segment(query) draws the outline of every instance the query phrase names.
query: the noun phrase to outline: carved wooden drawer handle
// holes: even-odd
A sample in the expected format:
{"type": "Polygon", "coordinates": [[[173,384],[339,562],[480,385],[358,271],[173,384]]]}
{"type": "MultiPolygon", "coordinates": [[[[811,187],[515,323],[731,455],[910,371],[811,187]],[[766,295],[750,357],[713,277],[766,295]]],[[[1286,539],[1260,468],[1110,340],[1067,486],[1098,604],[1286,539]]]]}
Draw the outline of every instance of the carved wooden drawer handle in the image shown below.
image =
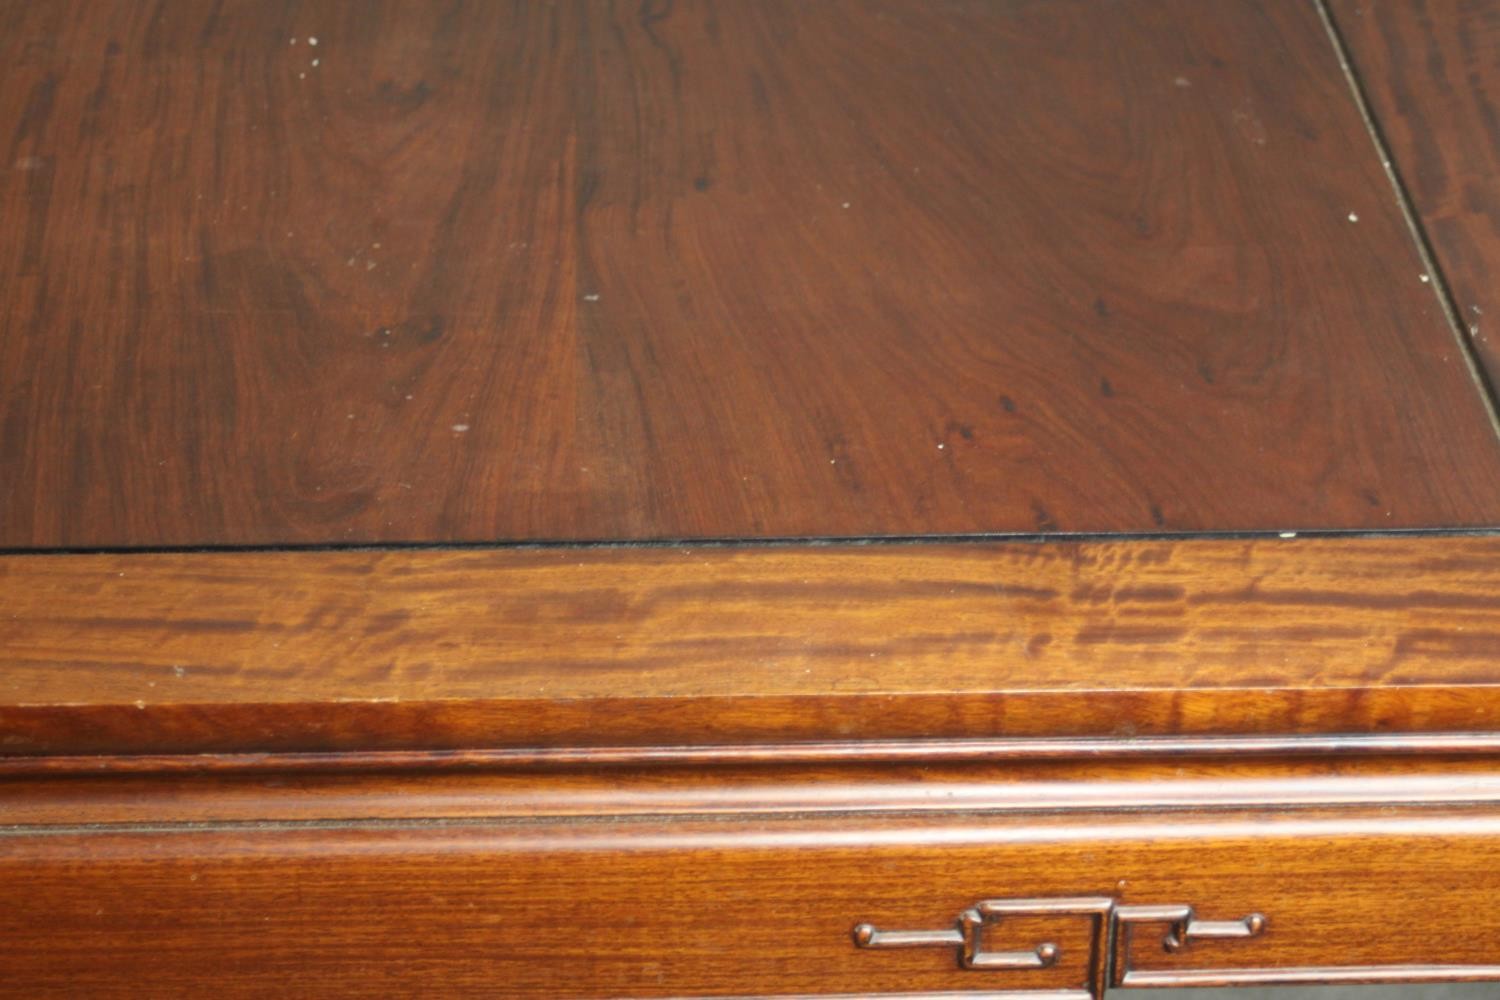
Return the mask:
{"type": "Polygon", "coordinates": [[[1137,967],[1136,961],[1150,953],[1135,940],[1147,930],[1156,929],[1154,953],[1183,953],[1199,942],[1229,942],[1258,937],[1267,927],[1267,918],[1258,912],[1228,921],[1199,919],[1190,905],[1121,905],[1112,897],[985,899],[960,912],[953,928],[933,930],[882,930],[867,922],[853,927],[854,945],[867,949],[927,947],[956,947],[959,966],[969,970],[1036,970],[1058,967],[1072,958],[1082,976],[1078,988],[1018,989],[990,995],[1013,1000],[1100,1000],[1109,989],[1200,986],[1311,985],[1334,983],[1402,983],[1500,980],[1500,965],[1381,965],[1377,966],[1263,967],[1192,968],[1177,964],[1155,969],[1137,967]],[[986,951],[984,934],[1011,917],[1087,918],[1091,926],[1087,956],[1068,956],[1056,943],[1046,940],[1025,951],[986,951]]]}
{"type": "Polygon", "coordinates": [[[986,921],[977,908],[972,908],[960,914],[957,928],[949,930],[913,931],[880,931],[870,924],[858,924],[854,930],[856,944],[866,948],[892,948],[938,946],[956,946],[960,948],[959,961],[966,969],[1032,969],[1048,967],[1055,963],[1061,950],[1053,942],[1043,942],[1030,951],[1010,952],[984,952],[980,940],[981,930],[986,921]]]}
{"type": "Polygon", "coordinates": [[[985,931],[1012,917],[1083,917],[1092,923],[1085,990],[1021,990],[1007,996],[1045,995],[1056,1000],[1102,998],[1107,988],[1129,986],[1131,946],[1136,927],[1155,925],[1161,927],[1160,949],[1176,953],[1196,942],[1255,938],[1266,928],[1266,918],[1258,912],[1232,921],[1198,920],[1191,905],[1120,905],[1110,896],[982,900],[960,913],[953,928],[933,930],[881,930],[869,923],[859,923],[852,931],[857,947],[875,949],[943,946],[956,948],[958,961],[963,968],[977,970],[1036,970],[1055,966],[1064,956],[1056,942],[1044,941],[1025,951],[987,951],[984,946],[985,931]]]}

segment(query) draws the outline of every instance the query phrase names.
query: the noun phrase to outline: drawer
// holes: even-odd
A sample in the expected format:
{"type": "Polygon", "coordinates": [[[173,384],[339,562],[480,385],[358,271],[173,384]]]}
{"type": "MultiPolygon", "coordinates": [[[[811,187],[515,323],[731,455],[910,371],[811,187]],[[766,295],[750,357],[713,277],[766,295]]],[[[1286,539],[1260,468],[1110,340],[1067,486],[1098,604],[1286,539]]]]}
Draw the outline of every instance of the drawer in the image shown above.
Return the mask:
{"type": "MultiPolygon", "coordinates": [[[[878,808],[857,808],[852,794],[824,811],[772,809],[770,792],[756,811],[655,812],[644,791],[623,810],[557,816],[552,809],[504,807],[500,791],[475,791],[497,815],[475,815],[472,805],[421,818],[358,818],[359,809],[330,810],[326,818],[225,818],[188,821],[14,825],[1,837],[0,996],[239,997],[543,996],[550,997],[974,993],[1081,998],[1138,986],[1278,982],[1500,978],[1492,946],[1500,937],[1500,809],[1491,803],[1493,775],[1419,778],[1435,790],[1380,802],[1378,776],[1281,779],[1258,807],[1238,802],[1227,770],[1217,803],[1185,804],[1181,782],[1122,783],[1144,806],[1109,805],[1109,796],[1071,794],[1075,808],[1021,808],[1018,789],[996,781],[993,800],[964,784],[965,809],[931,808],[949,785],[940,773],[912,783],[932,796],[889,794],[878,808]]],[[[410,812],[431,811],[428,797],[410,791],[410,812]]],[[[1242,782],[1267,794],[1267,782],[1239,770],[1242,782]]],[[[255,783],[262,798],[278,794],[275,781],[255,783]]],[[[194,797],[179,784],[170,793],[179,804],[194,797]]],[[[626,778],[588,778],[597,788],[626,778]]]]}

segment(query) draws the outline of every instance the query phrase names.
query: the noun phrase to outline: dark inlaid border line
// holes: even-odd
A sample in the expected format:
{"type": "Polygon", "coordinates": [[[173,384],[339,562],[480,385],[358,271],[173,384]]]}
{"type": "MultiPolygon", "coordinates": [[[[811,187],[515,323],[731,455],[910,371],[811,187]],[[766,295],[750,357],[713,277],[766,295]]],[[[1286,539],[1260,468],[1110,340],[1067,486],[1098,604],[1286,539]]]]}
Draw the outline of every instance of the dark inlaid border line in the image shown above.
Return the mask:
{"type": "Polygon", "coordinates": [[[1324,539],[1500,538],[1500,520],[1491,525],[1431,526],[1399,528],[1233,529],[1206,531],[1114,531],[990,532],[902,535],[723,537],[716,536],[632,539],[589,538],[569,539],[488,539],[192,544],[109,546],[0,547],[0,559],[21,556],[153,555],[342,552],[468,551],[644,549],[806,548],[900,546],[993,543],[1021,544],[1138,542],[1285,541],[1324,539]]]}
{"type": "Polygon", "coordinates": [[[1490,376],[1469,337],[1444,269],[1433,247],[1415,204],[1367,95],[1367,91],[1354,63],[1352,53],[1339,29],[1328,0],[1311,0],[1319,14],[1361,117],[1394,192],[1397,203],[1417,250],[1422,265],[1475,384],[1484,401],[1493,431],[1500,439],[1500,390],[1490,376]]]}

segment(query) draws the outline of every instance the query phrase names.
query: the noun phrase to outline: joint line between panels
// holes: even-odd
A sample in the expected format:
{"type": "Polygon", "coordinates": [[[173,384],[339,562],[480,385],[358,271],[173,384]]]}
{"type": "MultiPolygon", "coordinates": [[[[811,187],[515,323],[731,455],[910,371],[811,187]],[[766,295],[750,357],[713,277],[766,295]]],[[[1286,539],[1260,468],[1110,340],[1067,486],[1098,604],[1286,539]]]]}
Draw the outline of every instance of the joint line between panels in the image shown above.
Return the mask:
{"type": "Polygon", "coordinates": [[[1467,333],[1458,305],[1400,169],[1367,95],[1367,90],[1354,63],[1351,51],[1338,26],[1328,0],[1311,0],[1319,15],[1367,132],[1379,157],[1420,260],[1475,385],[1483,399],[1493,432],[1500,440],[1500,390],[1491,378],[1467,333]]]}

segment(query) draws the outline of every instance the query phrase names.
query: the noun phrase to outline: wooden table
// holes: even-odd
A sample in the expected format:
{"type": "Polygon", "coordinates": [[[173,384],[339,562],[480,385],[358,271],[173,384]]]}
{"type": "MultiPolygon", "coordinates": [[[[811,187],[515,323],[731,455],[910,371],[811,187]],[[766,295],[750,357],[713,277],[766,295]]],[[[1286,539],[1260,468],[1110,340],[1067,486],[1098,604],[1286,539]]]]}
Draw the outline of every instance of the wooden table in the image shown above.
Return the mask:
{"type": "Polygon", "coordinates": [[[1141,986],[1500,979],[1500,333],[1500,3],[1457,0],[1038,0],[609,2],[0,0],[0,692],[0,996],[27,997],[955,995],[1086,1000],[1141,986]]]}

